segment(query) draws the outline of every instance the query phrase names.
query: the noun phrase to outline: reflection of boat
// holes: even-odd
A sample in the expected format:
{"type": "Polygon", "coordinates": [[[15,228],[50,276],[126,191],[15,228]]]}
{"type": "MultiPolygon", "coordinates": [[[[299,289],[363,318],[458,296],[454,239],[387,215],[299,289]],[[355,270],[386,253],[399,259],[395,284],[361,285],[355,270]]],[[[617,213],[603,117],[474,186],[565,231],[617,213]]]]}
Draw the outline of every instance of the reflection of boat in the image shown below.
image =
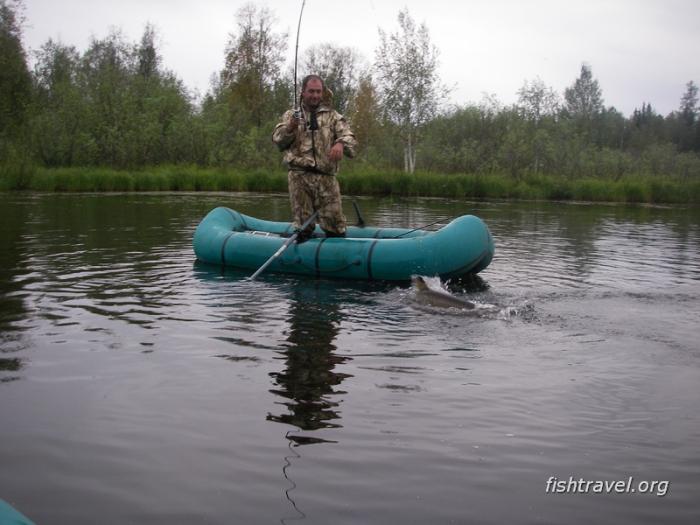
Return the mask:
{"type": "MultiPolygon", "coordinates": [[[[445,278],[477,273],[487,267],[494,255],[494,244],[488,228],[478,216],[466,215],[454,220],[436,232],[395,228],[348,227],[346,238],[326,238],[318,226],[313,238],[301,244],[294,244],[269,266],[270,271],[331,277],[401,281],[410,279],[411,275],[438,275],[445,278]]],[[[251,269],[258,269],[279,249],[292,232],[291,223],[266,221],[251,217],[225,207],[217,207],[201,221],[194,234],[193,245],[198,259],[208,263],[251,269]]]]}

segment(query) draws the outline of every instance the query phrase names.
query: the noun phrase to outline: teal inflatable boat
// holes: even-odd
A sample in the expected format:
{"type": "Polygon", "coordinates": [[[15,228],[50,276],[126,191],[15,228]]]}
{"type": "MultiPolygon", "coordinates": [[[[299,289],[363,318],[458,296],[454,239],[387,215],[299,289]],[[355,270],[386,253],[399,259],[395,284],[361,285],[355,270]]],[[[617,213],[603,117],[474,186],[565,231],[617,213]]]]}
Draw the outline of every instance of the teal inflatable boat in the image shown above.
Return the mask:
{"type": "Polygon", "coordinates": [[[0,525],[34,525],[34,523],[7,503],[0,498],[0,525]]]}
{"type": "MultiPolygon", "coordinates": [[[[408,281],[414,274],[451,278],[470,273],[478,273],[489,265],[494,254],[494,244],[486,224],[476,216],[466,215],[456,219],[437,231],[414,230],[397,228],[348,227],[345,238],[326,238],[318,225],[312,239],[300,244],[294,243],[270,265],[268,271],[272,271],[323,277],[399,281],[408,281]]],[[[217,207],[200,222],[194,234],[193,245],[197,259],[207,263],[237,267],[254,271],[263,265],[282,245],[293,232],[291,223],[260,220],[225,207],[217,207]]]]}

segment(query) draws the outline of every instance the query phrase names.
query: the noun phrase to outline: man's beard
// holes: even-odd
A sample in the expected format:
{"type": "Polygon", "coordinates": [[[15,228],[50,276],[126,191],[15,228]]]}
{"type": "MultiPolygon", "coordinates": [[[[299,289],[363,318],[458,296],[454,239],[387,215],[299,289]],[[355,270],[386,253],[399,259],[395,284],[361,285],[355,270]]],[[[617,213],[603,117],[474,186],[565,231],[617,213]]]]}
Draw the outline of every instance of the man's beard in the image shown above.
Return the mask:
{"type": "Polygon", "coordinates": [[[306,108],[310,110],[315,110],[319,107],[321,102],[320,100],[315,104],[314,104],[310,101],[304,100],[303,102],[306,108]]]}

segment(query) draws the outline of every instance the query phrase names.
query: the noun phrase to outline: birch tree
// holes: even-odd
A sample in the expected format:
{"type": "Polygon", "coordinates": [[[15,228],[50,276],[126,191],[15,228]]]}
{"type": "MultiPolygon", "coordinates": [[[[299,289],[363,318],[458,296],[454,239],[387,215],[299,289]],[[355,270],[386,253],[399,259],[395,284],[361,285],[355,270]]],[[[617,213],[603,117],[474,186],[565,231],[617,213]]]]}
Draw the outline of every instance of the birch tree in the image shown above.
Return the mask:
{"type": "Polygon", "coordinates": [[[530,82],[526,81],[523,86],[518,92],[518,111],[525,120],[526,125],[530,127],[529,134],[529,140],[532,146],[533,160],[533,169],[535,173],[539,173],[547,145],[551,143],[551,139],[546,127],[542,125],[544,119],[554,117],[559,109],[559,96],[551,87],[547,87],[545,83],[538,77],[530,82]]]}
{"type": "Polygon", "coordinates": [[[424,23],[418,27],[406,8],[398,13],[399,30],[389,35],[380,29],[380,44],[376,52],[375,62],[376,78],[381,102],[387,118],[398,127],[404,146],[404,172],[411,173],[415,172],[417,146],[419,141],[421,128],[437,114],[440,103],[445,95],[445,88],[441,85],[437,71],[439,51],[436,46],[431,43],[428,28],[424,23]]]}
{"type": "Polygon", "coordinates": [[[548,86],[538,77],[530,82],[525,81],[522,88],[517,92],[518,96],[518,105],[522,114],[526,119],[535,123],[535,125],[539,125],[543,117],[555,115],[559,108],[560,103],[558,94],[552,88],[548,86]]]}

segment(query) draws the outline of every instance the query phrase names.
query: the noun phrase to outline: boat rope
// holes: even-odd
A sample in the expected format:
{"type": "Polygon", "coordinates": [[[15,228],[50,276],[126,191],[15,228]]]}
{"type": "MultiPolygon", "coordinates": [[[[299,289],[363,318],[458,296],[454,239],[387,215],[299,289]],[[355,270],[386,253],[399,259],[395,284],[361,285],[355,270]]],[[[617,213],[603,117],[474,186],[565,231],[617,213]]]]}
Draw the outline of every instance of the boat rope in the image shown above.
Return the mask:
{"type": "MultiPolygon", "coordinates": [[[[440,219],[436,221],[419,227],[408,231],[391,238],[392,239],[396,239],[413,232],[417,231],[422,230],[427,227],[443,222],[445,222],[445,219],[440,219]]],[[[452,220],[454,219],[450,219],[448,220],[452,220]]]]}

